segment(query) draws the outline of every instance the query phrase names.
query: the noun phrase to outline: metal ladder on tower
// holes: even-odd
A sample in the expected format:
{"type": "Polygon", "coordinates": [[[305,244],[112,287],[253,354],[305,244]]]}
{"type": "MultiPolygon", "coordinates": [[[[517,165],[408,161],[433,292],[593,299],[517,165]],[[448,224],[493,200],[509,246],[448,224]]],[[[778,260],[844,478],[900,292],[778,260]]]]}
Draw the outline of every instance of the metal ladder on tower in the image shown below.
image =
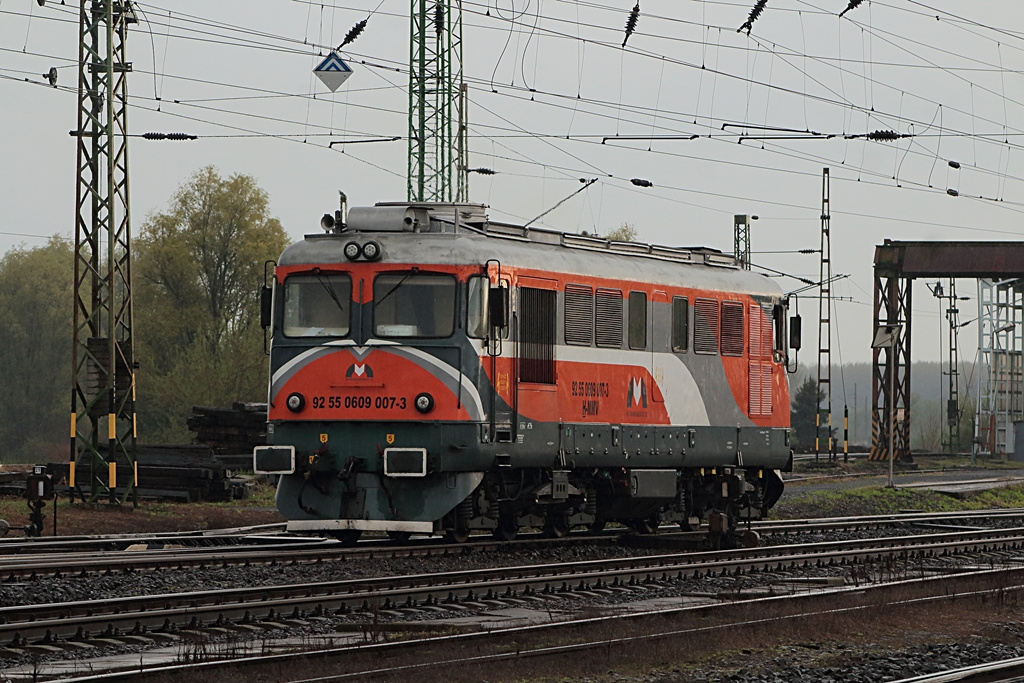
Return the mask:
{"type": "Polygon", "coordinates": [[[816,429],[815,438],[815,461],[820,456],[823,440],[831,460],[833,453],[831,390],[831,292],[832,274],[830,252],[830,227],[829,168],[823,168],[822,187],[821,231],[819,281],[819,324],[818,347],[816,429]],[[825,440],[822,439],[822,426],[825,426],[825,440]],[[826,404],[822,408],[822,400],[826,404]]]}

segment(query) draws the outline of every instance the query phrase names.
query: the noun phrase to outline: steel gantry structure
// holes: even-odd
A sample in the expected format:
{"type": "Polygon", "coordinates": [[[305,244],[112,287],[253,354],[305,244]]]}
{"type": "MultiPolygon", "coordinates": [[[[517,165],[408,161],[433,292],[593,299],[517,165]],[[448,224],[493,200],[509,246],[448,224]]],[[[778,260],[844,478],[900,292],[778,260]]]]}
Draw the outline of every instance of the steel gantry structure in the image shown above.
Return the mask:
{"type": "MultiPolygon", "coordinates": [[[[874,348],[872,382],[872,442],[869,460],[885,460],[889,458],[890,429],[892,433],[893,454],[896,459],[910,459],[911,317],[912,281],[917,278],[934,277],[964,278],[998,281],[995,292],[1018,292],[1014,299],[1002,303],[995,301],[991,311],[987,310],[983,285],[979,284],[979,350],[990,365],[994,362],[991,353],[985,358],[986,343],[995,344],[998,335],[1018,330],[1017,335],[1007,335],[1006,343],[1015,344],[1020,338],[1020,282],[1024,275],[1024,242],[919,242],[887,240],[876,247],[874,261],[874,328],[903,326],[895,344],[885,348],[886,358],[882,358],[883,347],[874,348]]],[[[1019,367],[1020,345],[1015,357],[1011,349],[1004,349],[1006,369],[989,372],[990,378],[1003,376],[1007,396],[1012,396],[1011,384],[1014,377],[1018,378],[1016,392],[1020,391],[1020,372],[1011,369],[1016,363],[1019,367]]],[[[1008,398],[1003,423],[1004,439],[1013,415],[1010,407],[1021,402],[1008,398]]]]}
{"type": "Polygon", "coordinates": [[[74,310],[70,452],[72,490],[86,500],[84,485],[88,486],[88,499],[95,502],[105,494],[111,503],[137,502],[135,394],[135,363],[132,328],[133,324],[127,136],[127,75],[133,67],[126,59],[125,43],[129,25],[138,22],[130,0],[80,0],[78,103],[78,127],[70,133],[77,139],[77,177],[74,279],[74,310]]]}
{"type": "Polygon", "coordinates": [[[462,0],[413,0],[410,25],[410,53],[407,200],[418,202],[441,202],[466,201],[468,197],[466,158],[466,94],[463,84],[462,51],[462,0]]]}

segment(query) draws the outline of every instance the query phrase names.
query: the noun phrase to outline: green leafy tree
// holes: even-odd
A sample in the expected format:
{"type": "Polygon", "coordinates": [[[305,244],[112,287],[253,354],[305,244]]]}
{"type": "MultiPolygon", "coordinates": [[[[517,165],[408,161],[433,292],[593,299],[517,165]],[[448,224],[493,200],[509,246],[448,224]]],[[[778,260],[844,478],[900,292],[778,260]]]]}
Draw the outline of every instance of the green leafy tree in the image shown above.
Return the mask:
{"type": "Polygon", "coordinates": [[[791,426],[796,447],[806,450],[814,446],[816,435],[816,415],[820,402],[823,398],[823,392],[819,392],[816,379],[809,376],[799,387],[793,397],[791,407],[791,426]]]}
{"type": "Polygon", "coordinates": [[[639,234],[635,226],[625,221],[620,227],[608,233],[605,237],[607,240],[626,242],[633,242],[637,241],[639,234]]]}
{"type": "Polygon", "coordinates": [[[168,212],[150,215],[135,243],[135,320],[136,354],[140,361],[139,398],[140,438],[145,441],[180,441],[187,438],[186,419],[193,405],[229,405],[236,401],[265,401],[267,368],[259,319],[258,286],[262,283],[265,261],[278,258],[288,240],[278,220],[270,216],[268,196],[249,175],[222,177],[210,166],[196,172],[173,196],[168,212]]]}
{"type": "Polygon", "coordinates": [[[0,325],[0,384],[4,389],[4,399],[0,404],[0,442],[4,447],[2,459],[42,463],[67,453],[70,403],[72,317],[73,247],[66,239],[53,236],[45,246],[30,249],[18,248],[7,252],[0,261],[0,325]]]}

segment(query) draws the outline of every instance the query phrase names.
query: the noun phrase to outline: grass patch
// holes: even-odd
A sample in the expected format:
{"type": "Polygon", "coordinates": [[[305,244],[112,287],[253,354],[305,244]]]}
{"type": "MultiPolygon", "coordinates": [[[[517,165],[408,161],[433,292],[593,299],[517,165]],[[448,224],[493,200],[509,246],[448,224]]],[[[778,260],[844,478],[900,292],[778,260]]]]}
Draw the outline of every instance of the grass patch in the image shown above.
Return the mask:
{"type": "Polygon", "coordinates": [[[920,510],[926,512],[946,512],[998,508],[1024,508],[1024,485],[1016,485],[984,491],[964,500],[932,491],[920,489],[890,489],[880,486],[870,486],[848,489],[829,489],[809,491],[789,490],[772,510],[771,518],[788,519],[893,514],[906,510],[920,510]]]}

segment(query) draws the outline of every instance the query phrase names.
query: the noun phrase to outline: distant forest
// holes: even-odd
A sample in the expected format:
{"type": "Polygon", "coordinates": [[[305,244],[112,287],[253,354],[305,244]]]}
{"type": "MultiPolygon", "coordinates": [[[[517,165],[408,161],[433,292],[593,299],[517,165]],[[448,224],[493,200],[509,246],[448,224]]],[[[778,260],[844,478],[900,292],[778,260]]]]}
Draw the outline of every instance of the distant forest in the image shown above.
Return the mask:
{"type": "MultiPolygon", "coordinates": [[[[948,363],[931,362],[913,362],[911,369],[911,448],[940,452],[948,438],[948,428],[946,422],[946,402],[949,398],[948,381],[948,363]]],[[[838,437],[842,438],[843,413],[844,405],[849,407],[851,450],[865,450],[871,443],[871,409],[872,369],[870,363],[853,363],[841,366],[833,365],[831,374],[833,426],[839,428],[838,437]]],[[[973,429],[974,406],[977,398],[978,378],[971,363],[962,363],[959,376],[959,397],[961,408],[961,449],[965,452],[969,450],[973,429]]],[[[790,377],[791,396],[795,397],[800,386],[809,378],[817,379],[817,359],[801,358],[800,369],[790,377]]]]}

